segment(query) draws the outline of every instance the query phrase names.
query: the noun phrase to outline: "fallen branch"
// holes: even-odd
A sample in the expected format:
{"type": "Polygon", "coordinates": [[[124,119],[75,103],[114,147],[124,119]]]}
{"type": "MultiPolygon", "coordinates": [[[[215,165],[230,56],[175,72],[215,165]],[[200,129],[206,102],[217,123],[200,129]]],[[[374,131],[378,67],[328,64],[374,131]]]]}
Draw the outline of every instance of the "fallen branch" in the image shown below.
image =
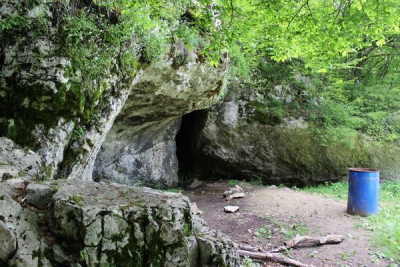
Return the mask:
{"type": "Polygon", "coordinates": [[[282,246],[270,251],[262,251],[261,249],[247,245],[236,245],[237,248],[240,248],[237,251],[240,256],[246,256],[258,260],[270,261],[283,264],[290,265],[297,267],[311,267],[314,265],[308,265],[285,257],[279,254],[274,254],[282,251],[287,251],[288,249],[322,245],[327,244],[336,244],[341,242],[344,240],[344,236],[340,235],[328,235],[324,237],[315,238],[308,236],[303,236],[297,235],[295,238],[284,244],[286,245],[282,246]]]}
{"type": "Polygon", "coordinates": [[[341,242],[345,239],[343,235],[328,235],[324,237],[316,238],[315,238],[308,236],[303,236],[297,235],[296,237],[288,242],[285,243],[285,246],[278,247],[278,248],[268,252],[273,253],[284,251],[285,251],[291,248],[297,248],[304,247],[317,246],[327,244],[336,244],[341,242]]]}
{"type": "Polygon", "coordinates": [[[313,267],[313,265],[309,265],[301,263],[301,262],[284,257],[278,254],[275,254],[267,252],[257,252],[242,250],[237,250],[238,254],[241,256],[246,256],[251,258],[252,259],[263,260],[270,261],[282,264],[289,265],[297,267],[313,267]]]}

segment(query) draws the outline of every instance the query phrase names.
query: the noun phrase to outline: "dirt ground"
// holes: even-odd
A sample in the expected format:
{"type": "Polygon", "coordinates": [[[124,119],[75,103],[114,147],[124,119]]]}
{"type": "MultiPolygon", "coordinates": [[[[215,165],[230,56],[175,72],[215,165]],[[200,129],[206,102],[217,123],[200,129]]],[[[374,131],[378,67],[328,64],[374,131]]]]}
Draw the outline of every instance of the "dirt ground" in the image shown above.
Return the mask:
{"type": "MultiPolygon", "coordinates": [[[[345,240],[339,244],[289,250],[283,254],[295,260],[318,267],[354,266],[361,267],[379,267],[390,266],[389,262],[381,258],[378,250],[372,247],[368,237],[370,232],[359,226],[362,222],[360,217],[350,215],[346,213],[346,201],[330,198],[315,194],[284,188],[255,186],[245,183],[238,184],[248,193],[245,198],[226,201],[223,196],[223,191],[230,189],[225,180],[220,182],[205,183],[194,189],[187,189],[183,193],[189,197],[192,202],[196,202],[197,206],[202,212],[201,216],[212,228],[217,229],[228,235],[238,244],[246,244],[266,250],[282,245],[297,233],[314,237],[320,237],[330,234],[339,234],[345,236],[345,240]],[[236,213],[225,213],[223,208],[228,205],[235,205],[240,207],[236,213]]],[[[265,262],[262,266],[278,267],[283,265],[265,262]]]]}

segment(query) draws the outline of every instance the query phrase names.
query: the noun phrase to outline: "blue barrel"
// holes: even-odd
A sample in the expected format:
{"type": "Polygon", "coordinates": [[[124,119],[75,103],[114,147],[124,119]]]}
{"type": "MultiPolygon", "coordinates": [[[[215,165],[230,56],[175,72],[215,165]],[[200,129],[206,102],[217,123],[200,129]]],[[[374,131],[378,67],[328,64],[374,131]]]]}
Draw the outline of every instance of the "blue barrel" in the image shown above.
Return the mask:
{"type": "Polygon", "coordinates": [[[378,205],[379,183],[379,170],[372,169],[366,168],[349,168],[348,198],[347,211],[350,214],[363,216],[367,216],[378,212],[378,205]]]}

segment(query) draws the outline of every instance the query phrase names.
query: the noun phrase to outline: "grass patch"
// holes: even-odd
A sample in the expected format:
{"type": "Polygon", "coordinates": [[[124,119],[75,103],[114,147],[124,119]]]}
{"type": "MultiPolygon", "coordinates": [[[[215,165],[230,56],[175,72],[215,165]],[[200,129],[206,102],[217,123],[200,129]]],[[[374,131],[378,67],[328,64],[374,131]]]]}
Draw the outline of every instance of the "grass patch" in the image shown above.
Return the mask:
{"type": "Polygon", "coordinates": [[[251,180],[249,183],[253,186],[263,186],[262,180],[251,180]]]}
{"type": "Polygon", "coordinates": [[[345,183],[341,182],[331,183],[326,182],[325,184],[317,186],[318,187],[308,187],[303,189],[303,191],[309,192],[322,194],[330,196],[333,196],[339,199],[347,199],[348,186],[347,182],[345,183]]]}
{"type": "Polygon", "coordinates": [[[241,181],[237,180],[228,180],[227,185],[231,187],[233,187],[239,184],[241,181]]]}
{"type": "Polygon", "coordinates": [[[308,230],[307,226],[303,223],[301,222],[297,222],[299,223],[292,224],[284,230],[285,237],[289,240],[293,239],[297,234],[301,236],[307,234],[308,230]]]}
{"type": "Polygon", "coordinates": [[[378,249],[380,254],[382,258],[386,258],[396,262],[400,261],[400,257],[399,253],[400,249],[400,204],[390,206],[383,206],[379,208],[379,213],[373,216],[361,219],[363,223],[361,225],[365,228],[373,232],[372,239],[372,244],[378,249]]]}
{"type": "MultiPolygon", "coordinates": [[[[243,182],[247,182],[244,180],[242,181],[234,179],[235,180],[229,180],[227,181],[227,185],[230,187],[236,187],[234,186],[238,185],[243,182]]],[[[254,180],[247,181],[250,185],[255,186],[263,186],[262,180],[258,179],[254,179],[254,180]]]]}
{"type": "MultiPolygon", "coordinates": [[[[379,187],[379,213],[372,216],[361,218],[361,226],[371,231],[372,231],[371,242],[379,251],[379,256],[389,259],[394,262],[400,261],[400,254],[399,256],[400,247],[400,181],[383,181],[379,187]]],[[[304,191],[318,193],[339,198],[340,199],[347,199],[347,193],[348,187],[347,183],[342,183],[338,183],[326,184],[315,187],[311,187],[303,189],[304,191]]]]}
{"type": "Polygon", "coordinates": [[[167,192],[180,193],[182,190],[182,188],[178,187],[176,188],[171,188],[163,190],[163,191],[167,192]]]}
{"type": "Polygon", "coordinates": [[[251,259],[247,257],[243,257],[242,260],[242,265],[240,266],[245,267],[260,267],[261,265],[257,262],[256,262],[251,259]]]}
{"type": "Polygon", "coordinates": [[[270,239],[272,237],[272,233],[268,225],[265,225],[259,228],[254,229],[254,236],[260,239],[270,239]]]}

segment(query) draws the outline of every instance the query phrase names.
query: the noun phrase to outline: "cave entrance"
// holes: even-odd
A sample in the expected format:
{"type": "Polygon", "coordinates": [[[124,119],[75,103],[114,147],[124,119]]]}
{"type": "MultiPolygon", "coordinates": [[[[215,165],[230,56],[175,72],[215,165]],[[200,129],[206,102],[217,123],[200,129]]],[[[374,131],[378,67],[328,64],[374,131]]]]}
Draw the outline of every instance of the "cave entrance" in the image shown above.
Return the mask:
{"type": "Polygon", "coordinates": [[[176,152],[179,165],[178,175],[180,183],[184,184],[190,181],[195,178],[196,171],[197,161],[199,157],[199,151],[196,150],[196,142],[203,127],[207,116],[207,110],[197,110],[190,113],[183,115],[182,118],[180,129],[175,138],[176,144],[176,152]]]}

